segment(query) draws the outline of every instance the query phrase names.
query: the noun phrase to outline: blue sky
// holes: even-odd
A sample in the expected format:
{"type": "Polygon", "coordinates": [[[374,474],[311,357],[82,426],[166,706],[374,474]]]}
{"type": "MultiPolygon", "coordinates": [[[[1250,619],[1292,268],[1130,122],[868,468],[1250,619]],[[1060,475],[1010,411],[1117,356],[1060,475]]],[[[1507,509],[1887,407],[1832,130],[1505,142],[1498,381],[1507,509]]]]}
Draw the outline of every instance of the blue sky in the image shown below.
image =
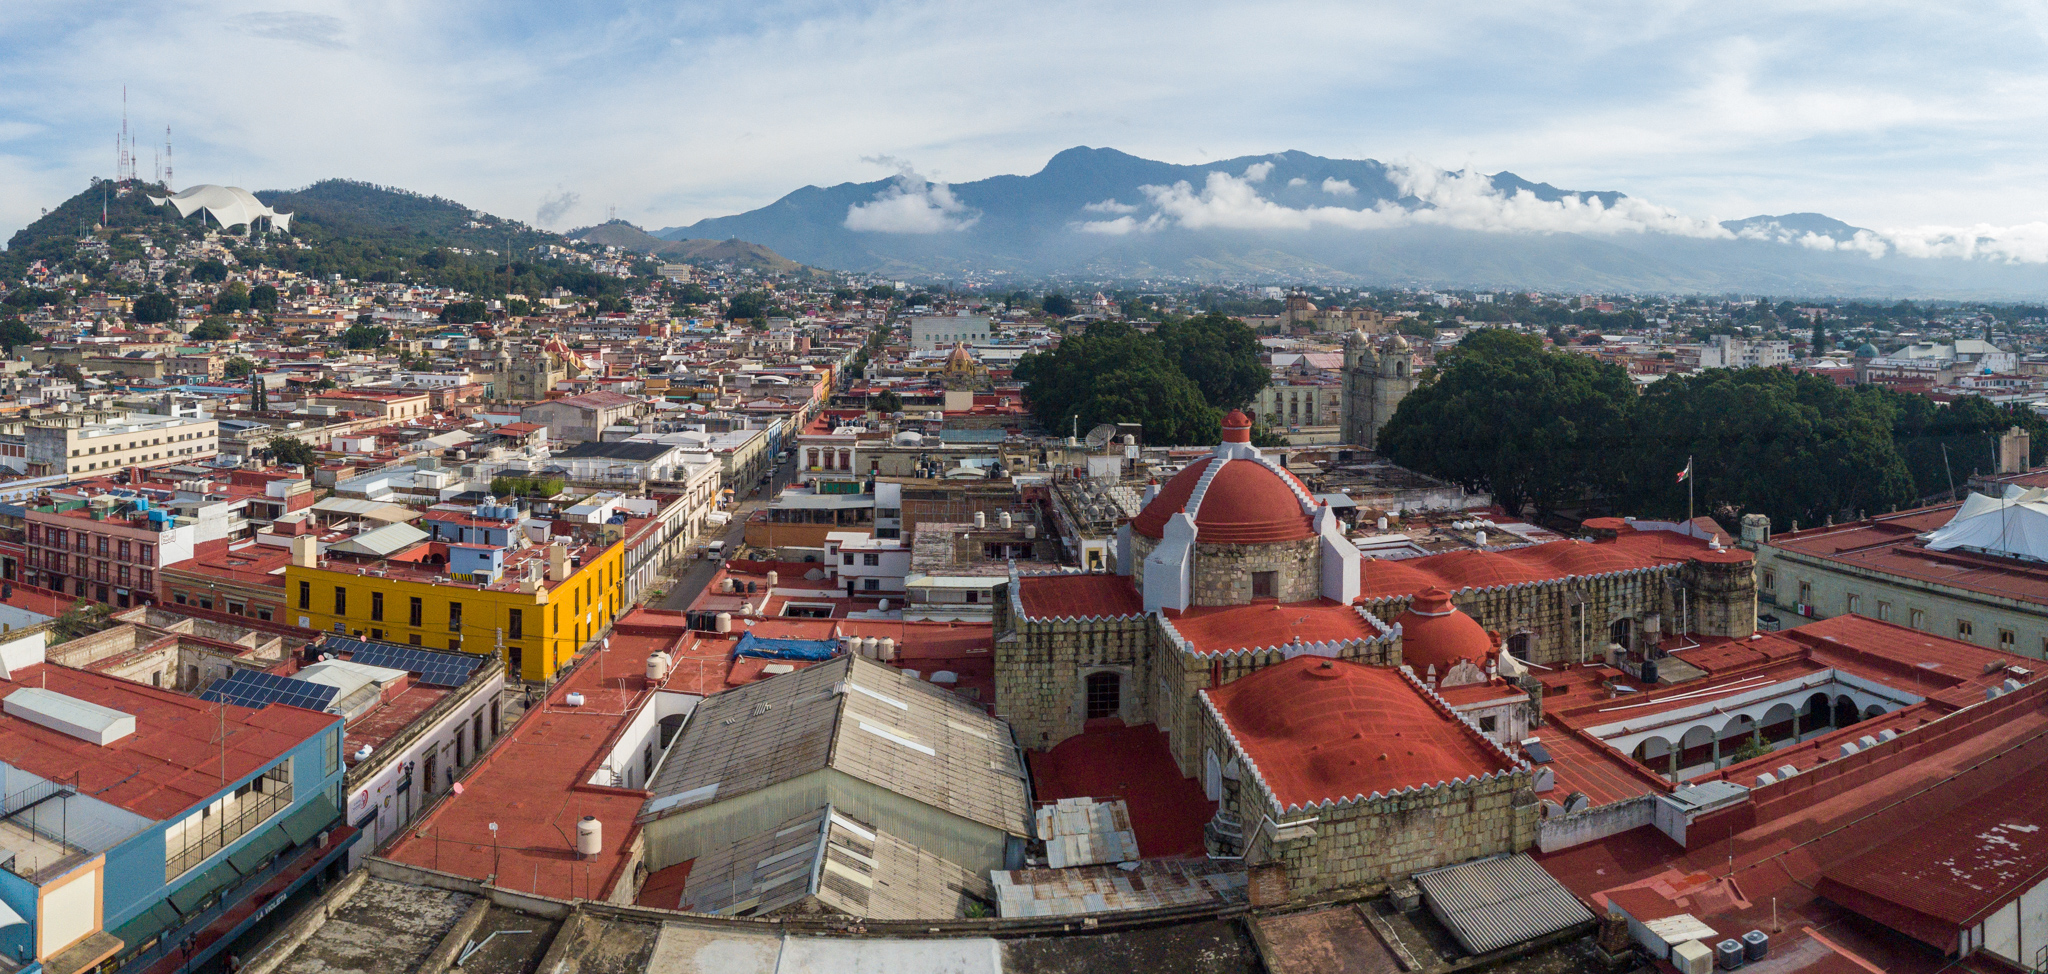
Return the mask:
{"type": "Polygon", "coordinates": [[[0,239],[110,170],[124,84],[146,176],[166,123],[174,129],[178,180],[288,189],[333,175],[413,188],[510,216],[565,228],[619,216],[652,228],[754,208],[803,185],[884,178],[894,170],[863,159],[896,157],[936,180],[1036,171],[1054,151],[1085,143],[1183,163],[1287,149],[1519,174],[1573,189],[1617,189],[1690,216],[1718,219],[1811,210],[1875,228],[1988,226],[2048,237],[2048,183],[2042,180],[2048,97],[2048,12],[2038,5],[1890,3],[1477,3],[929,2],[562,3],[519,0],[337,3],[6,0],[0,21],[0,239]]]}

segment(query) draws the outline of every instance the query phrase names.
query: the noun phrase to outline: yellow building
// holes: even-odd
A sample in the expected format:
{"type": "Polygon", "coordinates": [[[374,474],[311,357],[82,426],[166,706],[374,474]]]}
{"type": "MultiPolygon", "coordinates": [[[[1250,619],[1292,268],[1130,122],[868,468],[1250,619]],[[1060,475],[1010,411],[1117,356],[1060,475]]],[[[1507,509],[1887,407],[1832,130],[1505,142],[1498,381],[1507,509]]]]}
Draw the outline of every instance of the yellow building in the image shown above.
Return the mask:
{"type": "Polygon", "coordinates": [[[286,617],[302,627],[441,650],[458,650],[482,655],[502,650],[511,674],[530,680],[548,680],[623,611],[623,542],[616,539],[580,544],[567,540],[515,550],[424,541],[386,556],[353,553],[344,541],[317,555],[311,536],[296,539],[292,562],[285,571],[286,617]],[[487,561],[484,571],[452,571],[480,566],[462,560],[466,556],[487,561]]]}

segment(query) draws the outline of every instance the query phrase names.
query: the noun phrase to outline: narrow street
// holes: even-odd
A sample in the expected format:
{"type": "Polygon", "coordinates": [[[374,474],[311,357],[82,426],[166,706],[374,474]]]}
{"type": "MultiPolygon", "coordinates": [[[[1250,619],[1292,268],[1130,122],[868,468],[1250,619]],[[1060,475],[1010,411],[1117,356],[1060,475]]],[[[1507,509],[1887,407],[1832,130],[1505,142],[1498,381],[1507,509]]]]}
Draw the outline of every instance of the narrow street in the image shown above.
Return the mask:
{"type": "MultiPolygon", "coordinates": [[[[750,494],[731,510],[732,519],[719,534],[708,533],[691,550],[701,552],[712,540],[725,540],[728,555],[737,550],[743,538],[746,519],[795,478],[794,456],[790,461],[775,466],[772,470],[768,488],[750,494]]],[[[650,608],[679,611],[687,608],[710,582],[717,570],[717,562],[707,558],[691,559],[686,557],[671,567],[672,583],[662,597],[647,601],[650,608]]]]}

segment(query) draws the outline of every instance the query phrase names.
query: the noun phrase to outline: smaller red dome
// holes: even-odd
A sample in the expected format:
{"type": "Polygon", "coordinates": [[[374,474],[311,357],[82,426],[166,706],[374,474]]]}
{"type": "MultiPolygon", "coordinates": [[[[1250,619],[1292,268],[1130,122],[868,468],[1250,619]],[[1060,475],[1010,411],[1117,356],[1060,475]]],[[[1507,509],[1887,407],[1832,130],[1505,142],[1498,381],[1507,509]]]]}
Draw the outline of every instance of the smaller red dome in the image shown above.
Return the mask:
{"type": "Polygon", "coordinates": [[[1222,442],[1250,444],[1252,421],[1243,411],[1234,409],[1222,419],[1222,442]]]}
{"type": "Polygon", "coordinates": [[[1484,668],[1495,648],[1494,641],[1476,621],[1453,605],[1449,593],[1441,588],[1429,588],[1417,594],[1406,611],[1394,620],[1402,629],[1402,661],[1419,676],[1427,677],[1429,667],[1434,666],[1439,677],[1462,659],[1484,668]]]}

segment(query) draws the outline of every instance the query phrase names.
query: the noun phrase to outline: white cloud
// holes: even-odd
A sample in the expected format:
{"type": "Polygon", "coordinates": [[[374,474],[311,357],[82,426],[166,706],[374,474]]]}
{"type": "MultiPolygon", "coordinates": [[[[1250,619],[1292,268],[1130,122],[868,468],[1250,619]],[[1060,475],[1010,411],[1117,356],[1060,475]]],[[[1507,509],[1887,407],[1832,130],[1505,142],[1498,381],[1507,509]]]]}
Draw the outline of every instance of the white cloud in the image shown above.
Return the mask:
{"type": "Polygon", "coordinates": [[[1112,198],[1101,201],[1084,205],[1083,210],[1087,212],[1098,213],[1104,213],[1127,214],[1137,212],[1138,206],[1120,203],[1112,198]]]}
{"type": "Polygon", "coordinates": [[[1307,180],[1302,177],[1294,177],[1287,182],[1287,187],[1291,189],[1303,187],[1307,184],[1307,180]]]}
{"type": "Polygon", "coordinates": [[[1243,177],[1246,181],[1253,183],[1262,183],[1276,165],[1272,162],[1260,162],[1251,164],[1246,168],[1243,177]]]}
{"type": "Polygon", "coordinates": [[[1074,226],[1080,232],[1113,236],[1121,236],[1143,228],[1132,216],[1121,216],[1111,220],[1082,222],[1074,226]]]}
{"type": "Polygon", "coordinates": [[[580,203],[581,197],[579,193],[559,188],[555,193],[543,195],[536,209],[535,226],[554,228],[562,218],[577,208],[580,203]]]}
{"type": "MultiPolygon", "coordinates": [[[[964,230],[979,221],[980,213],[960,202],[946,183],[929,181],[905,163],[898,163],[899,173],[895,180],[870,202],[850,205],[844,224],[849,230],[867,232],[925,234],[964,230]]],[[[896,161],[882,157],[871,161],[892,163],[896,161]]]]}
{"type": "Polygon", "coordinates": [[[1357,196],[1358,190],[1347,180],[1341,180],[1331,177],[1324,180],[1321,187],[1324,192],[1333,196],[1352,197],[1357,196]]]}

